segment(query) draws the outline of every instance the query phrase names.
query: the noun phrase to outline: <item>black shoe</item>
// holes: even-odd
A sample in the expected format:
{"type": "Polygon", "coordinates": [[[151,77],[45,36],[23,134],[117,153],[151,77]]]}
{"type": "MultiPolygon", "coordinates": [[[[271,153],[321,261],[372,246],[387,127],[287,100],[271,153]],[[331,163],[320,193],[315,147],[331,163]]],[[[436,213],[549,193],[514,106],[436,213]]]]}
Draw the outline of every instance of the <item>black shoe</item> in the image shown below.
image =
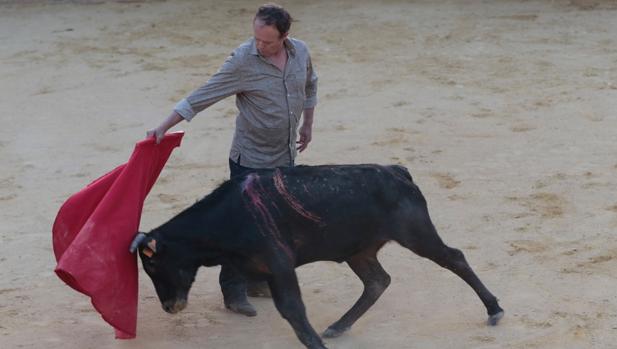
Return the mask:
{"type": "Polygon", "coordinates": [[[233,312],[247,316],[252,317],[257,316],[257,310],[245,299],[238,300],[227,302],[225,304],[226,308],[233,312]]]}

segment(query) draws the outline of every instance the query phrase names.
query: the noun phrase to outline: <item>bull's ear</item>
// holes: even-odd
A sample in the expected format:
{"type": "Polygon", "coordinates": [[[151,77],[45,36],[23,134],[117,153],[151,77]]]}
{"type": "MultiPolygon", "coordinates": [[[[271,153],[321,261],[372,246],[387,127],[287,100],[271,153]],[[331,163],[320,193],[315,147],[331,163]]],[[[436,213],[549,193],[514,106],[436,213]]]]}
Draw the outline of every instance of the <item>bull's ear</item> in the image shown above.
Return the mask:
{"type": "Polygon", "coordinates": [[[149,239],[143,248],[142,251],[143,254],[151,258],[157,251],[156,245],[158,240],[150,238],[152,239],[149,239]]]}
{"type": "Polygon", "coordinates": [[[159,241],[152,237],[148,237],[144,240],[143,240],[139,246],[143,254],[150,258],[155,254],[160,254],[163,249],[163,243],[159,241]]]}
{"type": "Polygon", "coordinates": [[[155,251],[151,250],[149,247],[145,247],[142,249],[142,253],[146,256],[150,258],[154,255],[155,251]]]}
{"type": "Polygon", "coordinates": [[[148,257],[152,257],[161,247],[157,248],[157,240],[139,231],[136,235],[130,246],[129,250],[132,254],[139,249],[140,249],[142,253],[148,257]]]}
{"type": "Polygon", "coordinates": [[[155,253],[157,252],[157,247],[156,249],[157,242],[158,241],[154,239],[150,239],[147,243],[147,247],[155,253]]]}

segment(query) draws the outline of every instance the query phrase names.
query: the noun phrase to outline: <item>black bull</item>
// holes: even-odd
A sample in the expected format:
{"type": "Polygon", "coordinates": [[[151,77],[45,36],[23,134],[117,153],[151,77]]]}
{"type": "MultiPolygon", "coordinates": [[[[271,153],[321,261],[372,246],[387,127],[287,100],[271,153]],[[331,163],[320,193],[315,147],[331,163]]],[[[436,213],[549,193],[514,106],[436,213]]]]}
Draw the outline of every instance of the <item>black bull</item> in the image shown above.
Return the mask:
{"type": "Polygon", "coordinates": [[[175,313],[185,307],[189,290],[199,267],[230,263],[251,279],[260,279],[268,282],[277,309],[293,328],[301,342],[309,348],[326,348],[308,321],[294,268],[315,261],[346,262],[364,284],[364,291],[353,307],[323,333],[325,337],[335,337],[349,329],[357,319],[373,305],[390,283],[390,278],[376,258],[377,253],[386,242],[393,240],[417,254],[431,260],[455,273],[471,286],[486,307],[490,325],[495,325],[504,314],[496,298],[482,283],[467,263],[462,252],[445,245],[438,235],[430,219],[425,199],[406,169],[400,166],[360,165],[341,165],[337,166],[303,166],[259,171],[225,182],[212,193],[146,235],[139,233],[130,249],[138,249],[146,273],[150,276],[165,312],[175,313]]]}

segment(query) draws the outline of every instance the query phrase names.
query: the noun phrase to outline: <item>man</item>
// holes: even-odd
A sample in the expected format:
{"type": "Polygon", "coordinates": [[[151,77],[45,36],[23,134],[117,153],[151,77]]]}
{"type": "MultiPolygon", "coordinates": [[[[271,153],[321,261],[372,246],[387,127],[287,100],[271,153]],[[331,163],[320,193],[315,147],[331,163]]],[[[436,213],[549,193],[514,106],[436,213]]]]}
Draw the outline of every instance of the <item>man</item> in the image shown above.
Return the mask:
{"type": "MultiPolygon", "coordinates": [[[[234,50],[216,74],[204,85],[179,102],[172,113],[156,128],[147,132],[159,142],[167,130],[183,120],[190,121],[197,113],[224,98],[235,94],[239,113],[236,119],[236,127],[229,158],[230,178],[254,169],[293,166],[297,151],[303,152],[311,141],[314,108],[317,101],[317,76],[313,70],[309,53],[305,44],[301,41],[288,37],[290,26],[293,20],[287,11],[278,5],[270,4],[259,7],[253,21],[254,36],[234,50]],[[297,129],[302,114],[303,124],[297,129]]],[[[246,298],[246,280],[231,266],[223,264],[219,279],[226,307],[232,311],[249,316],[256,316],[256,311],[246,298]]]]}

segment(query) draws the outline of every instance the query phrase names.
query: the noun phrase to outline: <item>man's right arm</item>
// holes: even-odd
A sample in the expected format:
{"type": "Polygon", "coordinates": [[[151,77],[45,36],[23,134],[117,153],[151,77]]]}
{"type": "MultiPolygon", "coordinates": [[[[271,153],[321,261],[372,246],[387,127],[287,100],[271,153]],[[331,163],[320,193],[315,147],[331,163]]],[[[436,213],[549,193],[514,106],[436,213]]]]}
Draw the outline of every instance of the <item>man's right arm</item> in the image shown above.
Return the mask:
{"type": "Polygon", "coordinates": [[[239,68],[241,64],[239,57],[232,53],[226,60],[217,73],[214,74],[208,82],[193,92],[187,97],[179,102],[175,107],[173,111],[157,128],[147,131],[147,136],[150,137],[154,136],[158,145],[168,130],[183,120],[189,121],[198,113],[213,104],[231,95],[236,94],[242,91],[242,81],[239,68]]]}

